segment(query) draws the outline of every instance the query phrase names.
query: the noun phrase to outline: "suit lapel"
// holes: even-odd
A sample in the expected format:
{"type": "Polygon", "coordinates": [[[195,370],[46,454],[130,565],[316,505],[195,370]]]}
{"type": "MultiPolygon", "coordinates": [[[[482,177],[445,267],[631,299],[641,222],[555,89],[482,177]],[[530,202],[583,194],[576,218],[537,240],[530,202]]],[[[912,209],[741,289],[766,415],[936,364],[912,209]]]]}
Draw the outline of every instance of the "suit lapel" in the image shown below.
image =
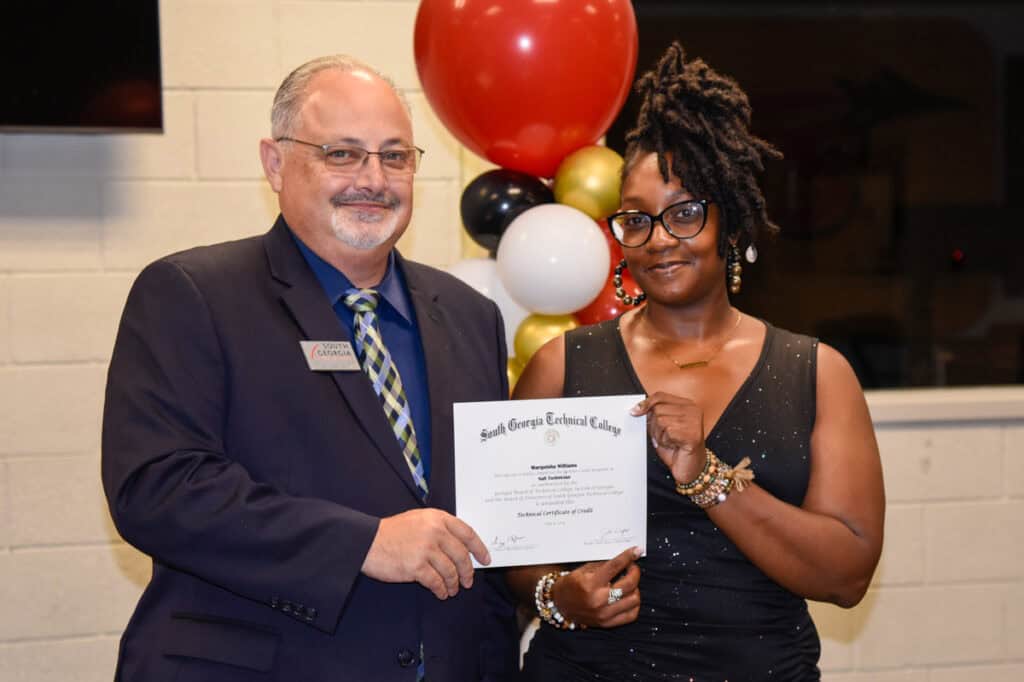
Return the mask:
{"type": "MultiPolygon", "coordinates": [[[[295,243],[283,219],[279,217],[277,223],[265,237],[264,241],[272,276],[282,284],[281,300],[308,340],[353,342],[349,334],[339,321],[315,275],[309,267],[295,243]]],[[[417,501],[420,497],[399,444],[370,383],[362,371],[334,371],[329,373],[362,428],[417,501]]]]}
{"type": "Polygon", "coordinates": [[[425,360],[431,420],[431,466],[428,501],[431,506],[454,512],[454,476],[452,386],[453,378],[457,376],[457,368],[450,343],[451,333],[445,312],[436,294],[432,292],[422,270],[415,265],[407,262],[399,256],[396,260],[402,269],[416,315],[425,360]]]}

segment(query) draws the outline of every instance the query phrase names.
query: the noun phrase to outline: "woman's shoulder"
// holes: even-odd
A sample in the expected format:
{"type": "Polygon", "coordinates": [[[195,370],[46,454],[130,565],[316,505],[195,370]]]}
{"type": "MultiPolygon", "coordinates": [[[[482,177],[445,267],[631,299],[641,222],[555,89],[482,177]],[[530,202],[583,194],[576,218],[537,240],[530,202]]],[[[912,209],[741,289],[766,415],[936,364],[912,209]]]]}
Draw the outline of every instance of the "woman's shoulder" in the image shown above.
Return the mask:
{"type": "Polygon", "coordinates": [[[526,364],[516,384],[512,395],[513,399],[523,399],[559,397],[562,393],[565,347],[567,334],[559,334],[546,342],[526,360],[526,364]]]}
{"type": "Polygon", "coordinates": [[[620,316],[595,323],[577,327],[565,333],[566,341],[576,341],[589,338],[596,338],[600,340],[606,340],[612,338],[618,333],[620,316]]]}
{"type": "Polygon", "coordinates": [[[783,348],[796,349],[796,352],[800,352],[804,349],[813,349],[822,344],[817,337],[806,334],[793,331],[783,327],[779,327],[774,325],[770,322],[761,318],[757,318],[766,326],[766,337],[770,339],[773,345],[777,345],[783,348]]]}
{"type": "Polygon", "coordinates": [[[784,359],[792,363],[805,363],[821,381],[833,380],[846,384],[857,382],[853,369],[846,357],[837,349],[814,336],[793,331],[773,325],[762,319],[768,329],[767,334],[772,340],[773,351],[780,360],[784,359]]]}
{"type": "Polygon", "coordinates": [[[795,381],[813,381],[819,370],[820,356],[822,345],[817,337],[776,326],[766,320],[758,318],[766,327],[764,345],[762,350],[761,363],[769,366],[785,368],[785,373],[795,381]]]}

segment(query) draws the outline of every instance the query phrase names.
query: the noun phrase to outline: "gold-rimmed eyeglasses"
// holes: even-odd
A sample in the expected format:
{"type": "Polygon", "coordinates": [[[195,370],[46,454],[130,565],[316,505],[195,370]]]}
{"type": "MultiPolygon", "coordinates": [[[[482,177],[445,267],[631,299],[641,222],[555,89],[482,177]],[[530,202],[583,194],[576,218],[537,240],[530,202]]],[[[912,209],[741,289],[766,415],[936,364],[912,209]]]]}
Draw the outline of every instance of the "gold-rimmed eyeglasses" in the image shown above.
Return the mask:
{"type": "Polygon", "coordinates": [[[410,175],[416,172],[421,158],[425,151],[418,147],[395,147],[377,151],[370,151],[357,146],[337,144],[318,144],[290,137],[282,136],[274,140],[278,142],[292,142],[322,150],[326,165],[333,170],[351,173],[358,172],[370,156],[377,156],[384,172],[390,175],[410,175]]]}

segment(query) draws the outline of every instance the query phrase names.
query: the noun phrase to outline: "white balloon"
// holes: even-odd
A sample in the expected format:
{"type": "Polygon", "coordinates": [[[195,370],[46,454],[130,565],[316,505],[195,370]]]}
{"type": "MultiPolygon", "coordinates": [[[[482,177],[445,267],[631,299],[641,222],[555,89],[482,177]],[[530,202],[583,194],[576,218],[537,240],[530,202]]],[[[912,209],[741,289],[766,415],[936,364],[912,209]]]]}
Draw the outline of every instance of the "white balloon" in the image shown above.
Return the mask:
{"type": "Polygon", "coordinates": [[[513,299],[531,312],[552,315],[572,313],[586,306],[593,301],[605,285],[610,267],[610,257],[607,242],[596,222],[586,214],[570,206],[558,204],[543,204],[524,211],[511,222],[499,242],[497,254],[497,268],[501,281],[513,299]]]}
{"type": "Polygon", "coordinates": [[[530,313],[509,296],[498,274],[495,260],[488,258],[472,258],[459,261],[449,266],[445,270],[495,302],[502,314],[506,336],[506,344],[511,355],[514,337],[519,325],[530,313]]]}
{"type": "Polygon", "coordinates": [[[496,264],[492,258],[472,258],[461,260],[447,267],[446,271],[470,286],[480,293],[491,298],[493,285],[497,278],[496,264]]]}

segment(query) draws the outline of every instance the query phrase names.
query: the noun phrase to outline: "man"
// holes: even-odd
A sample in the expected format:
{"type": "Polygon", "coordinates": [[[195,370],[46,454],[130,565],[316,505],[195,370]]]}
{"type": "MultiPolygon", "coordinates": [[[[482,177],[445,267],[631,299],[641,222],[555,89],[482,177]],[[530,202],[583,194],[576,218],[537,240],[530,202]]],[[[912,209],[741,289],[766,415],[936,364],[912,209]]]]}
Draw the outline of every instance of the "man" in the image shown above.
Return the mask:
{"type": "Polygon", "coordinates": [[[367,66],[343,56],[309,62],[284,79],[271,111],[273,138],[260,141],[261,160],[282,212],[272,230],[259,237],[187,251],[158,260],[140,274],[126,304],[109,371],[103,429],[103,480],[113,518],[123,538],[153,557],[153,575],[122,638],[117,677],[125,682],[196,681],[454,681],[503,679],[515,669],[514,615],[494,574],[474,573],[470,553],[486,565],[488,553],[473,529],[454,517],[452,403],[507,397],[503,327],[496,306],[447,274],[403,259],[393,248],[410,220],[413,178],[421,152],[414,147],[410,116],[392,84],[367,66]]]}

